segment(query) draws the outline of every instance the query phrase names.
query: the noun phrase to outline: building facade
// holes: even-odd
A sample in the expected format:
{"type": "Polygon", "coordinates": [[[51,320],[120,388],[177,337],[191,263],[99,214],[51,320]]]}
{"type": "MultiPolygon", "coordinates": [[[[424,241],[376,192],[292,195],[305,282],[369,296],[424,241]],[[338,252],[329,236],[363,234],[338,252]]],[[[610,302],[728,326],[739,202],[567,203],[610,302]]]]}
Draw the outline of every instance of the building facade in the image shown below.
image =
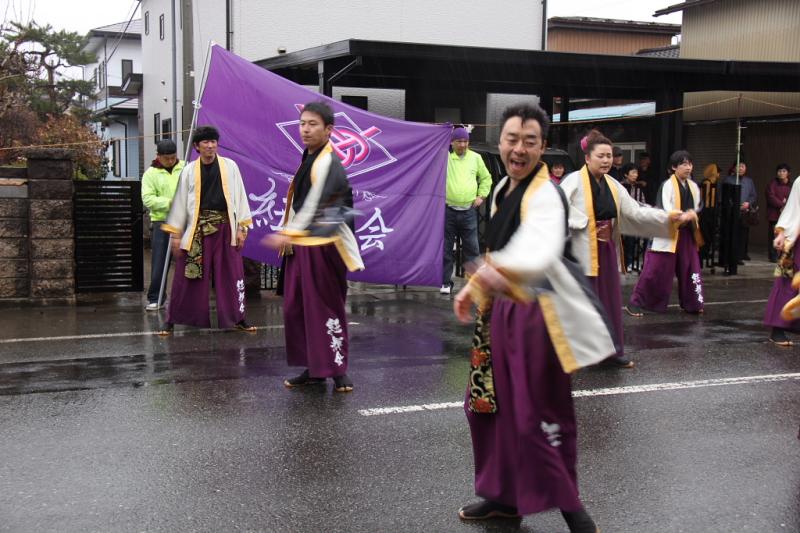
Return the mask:
{"type": "MultiPolygon", "coordinates": [[[[721,167],[724,176],[736,160],[738,125],[741,124],[741,157],[747,163],[748,173],[755,181],[761,205],[762,226],[766,226],[765,191],[770,180],[774,178],[776,164],[789,163],[795,176],[800,174],[800,152],[796,149],[800,142],[800,92],[745,92],[707,91],[685,94],[683,116],[687,147],[694,155],[697,174],[708,164],[715,163],[721,167]]],[[[656,16],[682,10],[683,19],[680,57],[688,59],[712,59],[766,61],[800,64],[800,42],[794,36],[800,24],[800,3],[795,0],[691,0],[659,10],[656,16]]],[[[766,230],[751,232],[751,241],[766,246],[768,237],[766,230]]]]}
{"type": "Polygon", "coordinates": [[[140,100],[142,63],[141,56],[141,20],[134,20],[129,23],[113,24],[93,29],[88,33],[89,40],[84,49],[96,57],[96,61],[84,67],[84,80],[94,81],[96,88],[95,98],[89,106],[96,118],[94,128],[99,137],[107,143],[106,158],[108,162],[107,179],[131,177],[140,177],[143,170],[141,143],[139,138],[140,124],[140,100]]]}
{"type": "MultiPolygon", "coordinates": [[[[340,4],[302,0],[287,2],[255,0],[190,0],[142,0],[140,4],[143,23],[142,48],[144,89],[143,126],[145,159],[149,160],[155,149],[153,139],[163,137],[166,125],[175,130],[185,129],[194,109],[187,95],[197,101],[210,40],[251,61],[255,61],[349,38],[434,44],[537,50],[542,48],[543,22],[543,3],[520,0],[507,0],[500,11],[496,5],[478,0],[434,2],[415,0],[393,3],[353,0],[344,7],[340,4]],[[195,87],[184,96],[185,79],[195,87]],[[183,12],[190,4],[193,13],[183,12]],[[191,32],[184,31],[190,24],[191,32]]],[[[359,89],[335,86],[332,97],[383,115],[401,119],[405,118],[405,91],[394,89],[359,89]]],[[[442,106],[437,112],[438,116],[457,121],[474,119],[458,108],[442,106]]],[[[497,119],[486,112],[497,107],[492,100],[483,103],[481,116],[475,123],[497,119]]],[[[176,135],[180,150],[185,150],[181,135],[176,135]]]]}

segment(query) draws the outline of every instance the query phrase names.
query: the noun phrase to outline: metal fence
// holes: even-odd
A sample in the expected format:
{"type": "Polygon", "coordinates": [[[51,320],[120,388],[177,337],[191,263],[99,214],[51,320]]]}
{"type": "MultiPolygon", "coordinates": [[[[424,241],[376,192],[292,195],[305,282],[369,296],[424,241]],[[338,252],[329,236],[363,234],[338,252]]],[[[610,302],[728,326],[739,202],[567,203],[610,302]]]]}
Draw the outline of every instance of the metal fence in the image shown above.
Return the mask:
{"type": "Polygon", "coordinates": [[[87,292],[142,291],[144,286],[143,273],[143,209],[141,197],[141,185],[139,181],[75,181],[73,204],[75,236],[75,264],[76,292],[87,292]]]}

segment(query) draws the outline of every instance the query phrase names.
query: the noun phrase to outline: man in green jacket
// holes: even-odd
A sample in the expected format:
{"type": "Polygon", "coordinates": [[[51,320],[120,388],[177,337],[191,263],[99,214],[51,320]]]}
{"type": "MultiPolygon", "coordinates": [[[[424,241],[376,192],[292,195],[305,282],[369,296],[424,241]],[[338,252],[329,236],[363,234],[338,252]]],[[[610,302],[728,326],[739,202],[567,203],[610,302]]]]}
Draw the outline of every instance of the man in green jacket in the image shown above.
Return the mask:
{"type": "Polygon", "coordinates": [[[178,184],[180,174],[186,163],[178,159],[176,145],[174,141],[168,139],[157,142],[157,156],[142,177],[142,183],[141,192],[143,203],[150,211],[152,255],[151,266],[151,280],[147,295],[148,303],[146,307],[146,311],[155,311],[159,309],[159,300],[162,277],[169,248],[170,235],[160,229],[166,218],[178,184]]]}
{"type": "Polygon", "coordinates": [[[457,236],[461,239],[464,262],[472,261],[480,255],[477,230],[478,226],[477,208],[482,205],[489,193],[492,182],[492,178],[481,156],[469,149],[469,132],[463,128],[456,128],[453,133],[451,151],[448,158],[446,186],[446,214],[444,238],[443,275],[441,294],[451,294],[454,259],[454,243],[457,236]]]}

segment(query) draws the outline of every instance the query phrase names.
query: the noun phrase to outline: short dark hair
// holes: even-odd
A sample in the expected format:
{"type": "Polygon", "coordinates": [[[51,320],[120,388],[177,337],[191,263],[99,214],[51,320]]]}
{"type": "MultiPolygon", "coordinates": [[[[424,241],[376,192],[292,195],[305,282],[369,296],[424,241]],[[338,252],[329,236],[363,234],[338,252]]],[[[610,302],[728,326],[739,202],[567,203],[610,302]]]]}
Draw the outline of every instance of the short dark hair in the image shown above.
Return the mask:
{"type": "Polygon", "coordinates": [[[681,163],[685,162],[694,163],[691,155],[688,151],[684,150],[678,150],[671,155],[669,159],[669,168],[674,169],[678,167],[681,163]]]}
{"type": "Polygon", "coordinates": [[[303,112],[310,112],[318,115],[322,118],[324,126],[333,125],[334,123],[334,114],[332,109],[327,103],[320,101],[316,101],[305,104],[302,109],[301,116],[303,112]]]}
{"type": "Polygon", "coordinates": [[[557,161],[554,161],[550,167],[552,168],[550,169],[557,167],[555,166],[559,166],[561,167],[566,168],[566,166],[564,162],[560,160],[555,160],[557,161]]]}
{"type": "Polygon", "coordinates": [[[627,163],[626,163],[621,167],[620,171],[623,176],[627,176],[628,173],[632,170],[637,170],[638,172],[638,166],[631,162],[627,163]]]}
{"type": "Polygon", "coordinates": [[[156,151],[157,155],[171,155],[177,153],[177,149],[176,145],[174,141],[170,139],[166,139],[159,141],[156,145],[156,151]]]}
{"type": "Polygon", "coordinates": [[[211,140],[218,141],[220,136],[218,131],[215,127],[211,126],[199,126],[196,127],[192,136],[192,143],[193,145],[205,140],[211,140]]]}
{"type": "Polygon", "coordinates": [[[650,159],[651,157],[649,153],[650,152],[643,151],[641,152],[640,152],[638,156],[639,160],[646,158],[650,159]]]}
{"type": "Polygon", "coordinates": [[[543,143],[547,140],[550,124],[550,120],[546,112],[538,104],[520,103],[507,107],[504,111],[501,117],[501,130],[510,118],[519,117],[523,124],[529,120],[536,120],[540,126],[542,139],[543,143]]]}
{"type": "Polygon", "coordinates": [[[787,172],[791,172],[791,168],[788,164],[784,163],[782,163],[776,166],[776,172],[783,169],[787,170],[787,172]]]}

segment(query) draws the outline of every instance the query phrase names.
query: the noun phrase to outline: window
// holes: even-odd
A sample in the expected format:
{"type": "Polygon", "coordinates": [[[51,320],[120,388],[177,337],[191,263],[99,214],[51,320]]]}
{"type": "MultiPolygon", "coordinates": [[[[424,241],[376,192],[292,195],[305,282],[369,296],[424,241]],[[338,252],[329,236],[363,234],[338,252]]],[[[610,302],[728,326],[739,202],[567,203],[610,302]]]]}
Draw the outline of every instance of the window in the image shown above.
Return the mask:
{"type": "Polygon", "coordinates": [[[99,88],[99,81],[98,68],[95,68],[93,71],[93,81],[95,82],[95,86],[99,88]]]}
{"type": "Polygon", "coordinates": [[[131,75],[133,70],[133,60],[121,59],[122,82],[131,75]]]}
{"type": "Polygon", "coordinates": [[[99,89],[103,89],[105,86],[105,64],[101,62],[98,66],[98,74],[97,85],[99,89]]]}
{"type": "Polygon", "coordinates": [[[144,15],[144,29],[145,35],[149,35],[149,11],[146,11],[144,15]]]}
{"type": "Polygon", "coordinates": [[[360,96],[342,95],[341,100],[342,102],[350,105],[364,110],[368,110],[368,97],[364,96],[360,96]]]}
{"type": "Polygon", "coordinates": [[[112,157],[113,174],[116,178],[121,176],[121,140],[114,140],[112,143],[113,154],[112,157]]]}
{"type": "Polygon", "coordinates": [[[160,40],[164,40],[165,36],[165,18],[163,14],[159,16],[159,36],[160,40]]]}
{"type": "Polygon", "coordinates": [[[172,139],[172,118],[166,119],[162,121],[162,139],[172,139]]]}
{"type": "Polygon", "coordinates": [[[160,140],[161,130],[161,124],[160,113],[156,113],[154,116],[154,126],[153,137],[155,144],[160,140]]]}

